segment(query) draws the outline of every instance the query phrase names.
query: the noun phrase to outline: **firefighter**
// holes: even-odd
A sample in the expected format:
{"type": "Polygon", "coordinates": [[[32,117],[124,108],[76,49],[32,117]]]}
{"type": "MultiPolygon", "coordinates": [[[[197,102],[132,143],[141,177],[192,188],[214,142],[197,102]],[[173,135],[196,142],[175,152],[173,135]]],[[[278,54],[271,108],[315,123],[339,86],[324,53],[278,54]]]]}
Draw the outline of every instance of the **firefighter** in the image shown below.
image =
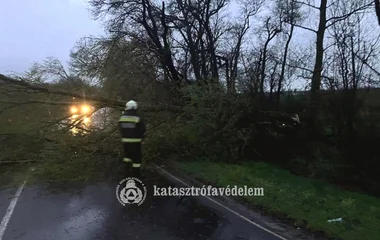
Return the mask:
{"type": "Polygon", "coordinates": [[[126,163],[128,171],[132,163],[132,173],[134,177],[140,177],[140,170],[142,162],[142,156],[141,145],[144,139],[146,131],[146,127],[141,117],[138,115],[137,110],[138,107],[136,101],[132,100],[126,103],[125,110],[119,120],[119,127],[121,135],[121,140],[123,144],[124,150],[124,156],[123,161],[126,163]]]}

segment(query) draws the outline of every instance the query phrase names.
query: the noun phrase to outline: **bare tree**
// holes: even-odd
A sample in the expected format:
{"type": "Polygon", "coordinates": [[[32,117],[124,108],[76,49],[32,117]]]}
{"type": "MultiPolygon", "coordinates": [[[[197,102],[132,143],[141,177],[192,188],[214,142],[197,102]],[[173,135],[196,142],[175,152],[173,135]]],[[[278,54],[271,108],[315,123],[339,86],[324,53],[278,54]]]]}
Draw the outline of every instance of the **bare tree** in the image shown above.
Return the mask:
{"type": "Polygon", "coordinates": [[[115,38],[132,38],[148,46],[155,55],[160,59],[161,65],[164,70],[166,75],[173,83],[177,87],[181,86],[182,76],[178,71],[175,66],[174,60],[169,38],[171,33],[169,23],[166,12],[166,7],[164,1],[161,6],[160,6],[149,0],[135,1],[131,0],[123,1],[92,0],[90,3],[92,7],[93,13],[96,18],[106,17],[109,20],[106,20],[109,32],[113,34],[115,38]]]}
{"type": "Polygon", "coordinates": [[[324,45],[325,33],[328,28],[339,22],[343,21],[351,16],[356,13],[363,11],[373,4],[366,0],[349,1],[350,5],[343,14],[338,15],[332,14],[332,16],[328,18],[328,10],[332,8],[333,9],[339,8],[342,3],[347,1],[339,0],[335,1],[328,5],[329,0],[321,0],[319,7],[315,6],[309,2],[296,1],[299,3],[310,8],[318,11],[319,15],[318,26],[317,30],[307,27],[303,26],[297,24],[296,26],[300,27],[307,30],[314,32],[316,35],[315,61],[313,73],[311,82],[310,109],[310,129],[312,133],[316,134],[318,131],[318,115],[320,101],[319,98],[319,92],[321,85],[322,73],[323,69],[324,45]]]}
{"type": "Polygon", "coordinates": [[[241,8],[240,15],[233,23],[232,21],[228,27],[227,25],[227,31],[225,35],[223,41],[224,45],[224,50],[221,50],[219,58],[220,58],[224,61],[225,73],[224,75],[226,79],[227,90],[230,92],[235,92],[236,88],[236,83],[238,75],[239,67],[239,63],[241,63],[242,49],[244,43],[244,39],[250,28],[251,17],[258,13],[263,3],[262,1],[247,2],[241,1],[241,8]]]}
{"type": "Polygon", "coordinates": [[[256,96],[259,92],[260,80],[260,76],[262,60],[262,51],[259,49],[254,49],[252,50],[244,53],[242,57],[242,64],[241,75],[240,80],[238,85],[240,92],[249,93],[250,96],[256,96]]]}
{"type": "Polygon", "coordinates": [[[268,17],[265,21],[265,29],[266,37],[262,51],[262,60],[260,78],[261,76],[260,85],[260,92],[262,96],[262,98],[265,94],[264,85],[266,77],[266,69],[267,55],[269,44],[276,36],[278,34],[282,31],[280,26],[277,24],[273,22],[271,22],[272,17],[268,17]]]}
{"type": "MultiPolygon", "coordinates": [[[[363,87],[372,80],[372,70],[368,66],[371,62],[375,62],[379,52],[379,40],[380,36],[371,36],[366,33],[365,27],[368,23],[364,14],[357,13],[333,26],[332,33],[334,41],[334,45],[331,51],[333,62],[333,81],[329,82],[331,88],[340,90],[341,99],[337,102],[341,104],[335,110],[335,114],[342,114],[338,127],[338,134],[341,135],[343,131],[351,137],[354,132],[354,122],[358,109],[358,90],[363,87]]],[[[343,11],[346,6],[342,4],[337,11],[343,11]]]]}
{"type": "Polygon", "coordinates": [[[54,57],[49,57],[45,59],[44,59],[42,63],[34,63],[29,71],[27,71],[24,75],[25,79],[28,79],[28,81],[37,82],[45,82],[46,80],[53,81],[58,81],[64,79],[68,79],[70,74],[66,70],[60,61],[60,60],[54,57]]]}
{"type": "Polygon", "coordinates": [[[288,55],[290,43],[292,39],[295,25],[301,21],[300,4],[293,0],[289,0],[285,1],[277,0],[276,3],[276,8],[275,13],[280,17],[282,22],[287,23],[289,27],[288,31],[282,30],[287,35],[287,39],[285,44],[283,57],[281,65],[281,72],[278,81],[277,91],[276,98],[277,109],[279,109],[280,103],[280,98],[284,80],[286,67],[287,65],[288,55]]]}

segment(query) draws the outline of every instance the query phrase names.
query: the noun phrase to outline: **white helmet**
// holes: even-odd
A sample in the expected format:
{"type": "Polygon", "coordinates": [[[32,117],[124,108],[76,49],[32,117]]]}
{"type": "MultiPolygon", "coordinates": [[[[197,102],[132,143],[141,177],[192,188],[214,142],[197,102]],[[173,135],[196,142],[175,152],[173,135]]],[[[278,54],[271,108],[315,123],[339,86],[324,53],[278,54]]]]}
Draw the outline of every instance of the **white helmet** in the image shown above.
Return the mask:
{"type": "Polygon", "coordinates": [[[138,105],[137,107],[137,102],[133,100],[131,100],[127,102],[125,106],[125,110],[128,110],[137,109],[138,105]]]}

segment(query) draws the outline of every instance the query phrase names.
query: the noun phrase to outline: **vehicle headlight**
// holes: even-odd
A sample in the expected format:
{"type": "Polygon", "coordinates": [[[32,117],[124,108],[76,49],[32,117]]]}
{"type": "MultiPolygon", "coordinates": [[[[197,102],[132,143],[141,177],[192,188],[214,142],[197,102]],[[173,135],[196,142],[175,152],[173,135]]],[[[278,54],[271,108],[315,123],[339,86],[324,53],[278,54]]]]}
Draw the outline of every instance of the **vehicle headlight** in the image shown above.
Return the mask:
{"type": "Polygon", "coordinates": [[[91,110],[89,106],[85,105],[84,104],[81,108],[81,110],[82,114],[86,114],[90,112],[91,110]]]}
{"type": "Polygon", "coordinates": [[[79,112],[77,111],[79,110],[75,107],[71,107],[71,109],[70,110],[72,114],[79,112]]]}

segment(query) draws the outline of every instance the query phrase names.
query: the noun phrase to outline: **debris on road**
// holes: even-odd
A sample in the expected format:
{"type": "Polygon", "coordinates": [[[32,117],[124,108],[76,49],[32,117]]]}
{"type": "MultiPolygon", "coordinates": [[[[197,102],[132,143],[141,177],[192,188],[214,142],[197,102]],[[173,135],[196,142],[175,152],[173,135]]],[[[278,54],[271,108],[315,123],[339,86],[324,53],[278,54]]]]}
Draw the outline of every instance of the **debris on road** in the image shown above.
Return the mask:
{"type": "Polygon", "coordinates": [[[340,222],[344,220],[341,218],[337,218],[335,219],[331,219],[326,222],[332,223],[330,222],[340,222]]]}

